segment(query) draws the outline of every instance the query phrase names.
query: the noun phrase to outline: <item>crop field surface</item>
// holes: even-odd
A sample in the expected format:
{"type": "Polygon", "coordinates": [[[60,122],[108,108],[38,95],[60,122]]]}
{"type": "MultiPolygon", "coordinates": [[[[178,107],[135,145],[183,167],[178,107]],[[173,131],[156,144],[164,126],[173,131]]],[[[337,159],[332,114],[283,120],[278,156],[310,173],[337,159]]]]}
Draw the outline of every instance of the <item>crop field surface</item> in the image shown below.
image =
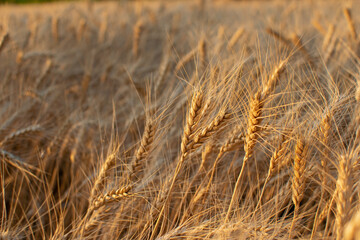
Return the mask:
{"type": "Polygon", "coordinates": [[[0,4],[0,239],[142,239],[146,240],[189,239],[360,239],[360,14],[360,1],[202,1],[77,2],[22,5],[0,4]]]}

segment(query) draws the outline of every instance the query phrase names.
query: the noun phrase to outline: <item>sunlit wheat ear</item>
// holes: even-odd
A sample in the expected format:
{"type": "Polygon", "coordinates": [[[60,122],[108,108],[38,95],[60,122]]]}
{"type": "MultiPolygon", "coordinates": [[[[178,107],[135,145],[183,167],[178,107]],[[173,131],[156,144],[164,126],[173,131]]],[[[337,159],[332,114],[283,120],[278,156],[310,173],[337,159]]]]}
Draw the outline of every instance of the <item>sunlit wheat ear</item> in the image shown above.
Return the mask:
{"type": "Polygon", "coordinates": [[[280,78],[281,74],[285,71],[286,67],[287,59],[281,61],[280,62],[273,70],[267,81],[262,89],[261,98],[265,100],[274,89],[274,88],[277,84],[280,78]]]}
{"type": "MultiPolygon", "coordinates": [[[[181,144],[181,150],[178,162],[173,175],[169,186],[166,190],[167,194],[166,199],[165,199],[160,212],[156,223],[154,228],[154,232],[156,232],[164,213],[165,209],[167,205],[170,200],[170,196],[174,188],[175,183],[184,163],[185,159],[192,149],[190,144],[191,140],[191,136],[194,131],[194,126],[198,120],[197,118],[203,106],[203,94],[201,90],[196,90],[193,94],[190,106],[186,120],[186,122],[183,133],[181,144]]],[[[151,239],[155,236],[152,234],[151,239]]]]}
{"type": "Polygon", "coordinates": [[[291,35],[291,40],[293,43],[295,47],[297,47],[304,56],[308,62],[312,65],[313,63],[313,59],[312,57],[303,44],[300,38],[297,34],[296,35],[295,33],[291,35]]]}
{"type": "Polygon", "coordinates": [[[293,220],[289,231],[289,236],[291,239],[293,228],[297,221],[296,220],[298,216],[300,204],[303,198],[305,190],[305,171],[307,160],[307,156],[308,146],[305,145],[304,139],[300,137],[297,141],[296,143],[295,150],[294,162],[292,182],[292,200],[295,207],[294,210],[293,220]]]}
{"type": "Polygon", "coordinates": [[[2,38],[0,42],[0,54],[2,51],[7,45],[10,41],[10,38],[8,33],[6,33],[2,38]]]}
{"type": "Polygon", "coordinates": [[[277,172],[281,170],[287,163],[288,162],[285,158],[285,156],[290,139],[286,139],[285,135],[282,135],[279,146],[278,147],[273,153],[271,157],[270,162],[268,173],[266,178],[261,192],[259,198],[257,205],[255,208],[254,212],[255,214],[257,210],[261,203],[262,197],[264,193],[265,189],[266,186],[271,176],[272,176],[277,172]]]}
{"type": "Polygon", "coordinates": [[[21,50],[19,50],[16,56],[16,62],[20,67],[24,59],[24,52],[21,50]]]}
{"type": "Polygon", "coordinates": [[[351,220],[346,224],[344,231],[344,240],[356,240],[360,239],[360,211],[356,212],[358,213],[355,213],[351,220]]]}
{"type": "Polygon", "coordinates": [[[139,55],[139,48],[141,37],[143,33],[144,29],[144,24],[142,19],[139,19],[136,23],[133,29],[133,54],[135,57],[136,59],[139,55]]]}
{"type": "Polygon", "coordinates": [[[224,26],[220,25],[218,28],[216,40],[216,45],[214,50],[215,54],[216,55],[220,54],[221,51],[223,47],[224,43],[225,30],[224,26]]]}
{"type": "Polygon", "coordinates": [[[197,134],[193,137],[193,142],[191,146],[193,148],[197,148],[203,144],[206,141],[215,133],[231,118],[232,114],[226,111],[227,110],[222,110],[215,118],[214,120],[210,122],[210,124],[205,127],[197,134]]]}
{"type": "Polygon", "coordinates": [[[284,44],[286,46],[290,48],[291,48],[291,42],[284,36],[280,34],[280,33],[269,27],[267,29],[266,27],[266,32],[277,40],[278,40],[284,44]]]}
{"type": "Polygon", "coordinates": [[[321,25],[323,24],[320,24],[318,20],[314,19],[313,18],[312,22],[311,22],[314,27],[318,30],[321,35],[326,35],[326,29],[321,25]]]}
{"type": "Polygon", "coordinates": [[[332,24],[330,24],[328,28],[327,32],[324,38],[322,46],[323,51],[326,51],[331,41],[331,40],[333,37],[335,30],[335,26],[332,24]]]}
{"type": "Polygon", "coordinates": [[[241,36],[242,36],[244,32],[244,28],[242,27],[240,27],[232,36],[230,39],[228,44],[227,47],[227,48],[230,52],[232,49],[236,44],[239,40],[241,36]]]}
{"type": "Polygon", "coordinates": [[[285,158],[286,152],[288,149],[288,144],[289,146],[290,139],[288,139],[283,135],[280,143],[277,149],[274,151],[270,160],[270,163],[268,172],[268,176],[272,176],[277,172],[281,170],[282,168],[288,164],[289,159],[283,159],[285,158]]]}
{"type": "Polygon", "coordinates": [[[145,128],[142,137],[139,148],[136,150],[134,159],[132,163],[130,177],[131,181],[135,181],[137,176],[138,175],[143,171],[144,165],[143,161],[148,155],[151,150],[151,149],[154,139],[156,128],[155,123],[151,118],[146,121],[146,123],[145,128]]]}
{"type": "Polygon", "coordinates": [[[59,18],[57,16],[53,16],[51,20],[52,20],[51,25],[51,29],[53,38],[55,42],[58,42],[59,38],[59,18]]]}
{"type": "Polygon", "coordinates": [[[199,42],[198,45],[199,54],[200,66],[201,71],[204,72],[206,68],[207,64],[207,45],[204,37],[202,37],[199,42]]]}
{"type": "Polygon", "coordinates": [[[19,170],[21,171],[19,172],[25,173],[30,176],[37,177],[29,170],[39,170],[27,163],[21,158],[5,150],[1,149],[0,150],[0,163],[3,162],[6,164],[7,164],[14,167],[19,170]]]}
{"type": "Polygon", "coordinates": [[[108,17],[106,12],[104,13],[103,14],[103,15],[99,29],[98,34],[98,41],[99,43],[103,43],[104,42],[107,31],[108,25],[108,17]]]}
{"type": "Polygon", "coordinates": [[[0,146],[15,139],[25,135],[38,133],[42,130],[41,125],[34,125],[32,126],[17,130],[16,132],[12,133],[4,138],[0,143],[0,146]]]}
{"type": "Polygon", "coordinates": [[[218,146],[219,150],[219,153],[223,154],[223,153],[234,150],[235,148],[240,146],[244,144],[245,142],[245,135],[243,132],[242,128],[239,126],[237,126],[231,134],[230,137],[222,145],[218,146]]]}
{"type": "Polygon", "coordinates": [[[91,212],[101,207],[116,201],[118,201],[127,197],[131,196],[130,192],[132,188],[132,186],[127,186],[121,188],[112,190],[103,195],[101,195],[95,198],[92,202],[89,208],[90,213],[91,212]]]}
{"type": "Polygon", "coordinates": [[[354,22],[352,17],[351,12],[349,8],[344,8],[343,12],[345,17],[347,21],[348,27],[350,31],[351,36],[356,42],[357,38],[357,35],[354,22]]]}
{"type": "Polygon", "coordinates": [[[198,120],[197,117],[198,116],[203,105],[203,93],[199,91],[198,91],[194,93],[191,104],[188,114],[181,143],[181,156],[186,157],[186,156],[189,152],[191,149],[190,141],[191,136],[195,129],[194,128],[195,125],[198,120]]]}
{"type": "Polygon", "coordinates": [[[49,58],[45,61],[43,68],[42,69],[41,75],[36,79],[34,87],[37,88],[43,81],[49,73],[53,65],[53,61],[49,58]]]}
{"type": "Polygon", "coordinates": [[[174,72],[176,73],[182,69],[185,65],[193,59],[197,51],[196,49],[193,49],[180,59],[179,61],[175,67],[175,68],[174,72]]]}
{"type": "Polygon", "coordinates": [[[335,37],[332,37],[327,49],[324,54],[324,61],[326,65],[328,65],[331,59],[335,53],[336,51],[339,39],[335,37]]]}
{"type": "Polygon", "coordinates": [[[351,208],[351,203],[352,183],[351,179],[352,175],[351,173],[352,169],[350,156],[347,154],[340,157],[339,161],[338,174],[338,178],[336,184],[336,205],[337,207],[335,223],[336,227],[336,239],[343,239],[343,231],[344,227],[347,222],[350,215],[349,215],[351,208]]]}
{"type": "Polygon", "coordinates": [[[282,72],[284,72],[287,60],[282,60],[275,68],[270,75],[267,80],[264,86],[256,92],[254,96],[250,100],[249,106],[250,105],[248,118],[247,131],[245,138],[244,150],[245,152],[241,169],[235,185],[233,193],[225,219],[226,223],[229,220],[232,209],[235,202],[238,197],[238,192],[240,184],[241,179],[247,162],[251,157],[259,135],[261,128],[260,124],[263,118],[261,118],[264,104],[264,102],[272,91],[280,78],[282,72]]]}
{"type": "Polygon", "coordinates": [[[330,129],[331,128],[330,124],[331,116],[329,111],[327,111],[325,115],[322,119],[320,123],[319,129],[320,137],[320,141],[323,145],[324,146],[323,155],[321,158],[321,164],[322,170],[321,175],[322,193],[323,194],[324,194],[324,190],[327,185],[328,187],[328,176],[329,172],[328,159],[327,160],[328,154],[328,149],[330,129]]]}
{"type": "Polygon", "coordinates": [[[164,82],[166,78],[166,74],[167,74],[170,68],[170,59],[169,53],[165,53],[165,55],[159,67],[156,81],[155,86],[155,92],[157,93],[159,89],[162,85],[164,82]]]}
{"type": "Polygon", "coordinates": [[[76,34],[76,38],[78,42],[82,42],[81,41],[83,38],[86,27],[86,20],[82,18],[79,23],[79,24],[77,28],[76,34]]]}
{"type": "Polygon", "coordinates": [[[251,100],[250,103],[250,109],[248,119],[247,131],[244,148],[245,152],[245,155],[243,164],[245,164],[251,156],[252,156],[254,147],[256,143],[258,137],[258,133],[260,130],[260,124],[262,120],[261,118],[263,105],[264,103],[261,98],[261,93],[259,90],[251,100]]]}
{"type": "Polygon", "coordinates": [[[116,157],[117,153],[115,152],[108,156],[107,157],[105,161],[102,165],[99,173],[96,178],[93,186],[91,192],[89,200],[91,203],[93,200],[93,199],[102,186],[105,180],[109,173],[109,170],[113,167],[115,166],[116,157]]]}

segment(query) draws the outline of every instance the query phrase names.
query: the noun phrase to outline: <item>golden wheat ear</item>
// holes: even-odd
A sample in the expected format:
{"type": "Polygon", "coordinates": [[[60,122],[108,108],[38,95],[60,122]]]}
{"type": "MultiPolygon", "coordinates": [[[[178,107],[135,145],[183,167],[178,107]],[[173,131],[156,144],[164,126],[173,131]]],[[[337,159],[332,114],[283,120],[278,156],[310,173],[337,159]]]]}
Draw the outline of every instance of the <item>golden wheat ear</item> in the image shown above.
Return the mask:
{"type": "Polygon", "coordinates": [[[139,148],[136,150],[135,154],[134,159],[131,166],[130,181],[135,181],[140,178],[139,177],[144,167],[144,159],[148,156],[153,144],[156,128],[155,121],[151,118],[149,118],[146,122],[145,127],[140,144],[139,148]]]}
{"type": "Polygon", "coordinates": [[[6,33],[2,38],[0,42],[0,53],[1,53],[3,49],[7,46],[10,41],[10,38],[8,33],[6,33]]]}
{"type": "Polygon", "coordinates": [[[296,223],[299,212],[300,204],[304,196],[305,188],[305,170],[307,161],[307,157],[308,147],[301,136],[297,140],[295,148],[294,165],[293,169],[292,186],[292,200],[295,207],[293,216],[293,220],[289,232],[289,237],[292,238],[292,232],[294,227],[296,223]]]}
{"type": "Polygon", "coordinates": [[[360,211],[358,211],[351,219],[346,225],[344,231],[344,240],[355,240],[360,239],[360,211]]]}
{"type": "Polygon", "coordinates": [[[336,184],[336,207],[337,207],[335,223],[336,225],[336,239],[343,239],[343,233],[345,225],[349,219],[351,207],[352,183],[352,173],[351,158],[348,153],[344,155],[340,156],[339,162],[338,173],[338,178],[336,184]]]}
{"type": "Polygon", "coordinates": [[[348,24],[348,28],[349,28],[352,39],[355,41],[357,40],[357,35],[355,25],[352,17],[351,10],[348,8],[344,8],[343,12],[345,17],[348,24]]]}
{"type": "Polygon", "coordinates": [[[127,186],[118,189],[114,189],[108,192],[103,195],[100,195],[94,199],[89,207],[89,211],[91,212],[96,210],[101,207],[116,201],[118,201],[124,198],[131,196],[131,194],[129,193],[132,189],[132,186],[127,186]]]}
{"type": "Polygon", "coordinates": [[[132,52],[133,50],[133,56],[134,54],[135,58],[139,58],[138,57],[140,53],[140,51],[139,49],[141,37],[143,33],[144,29],[144,24],[142,19],[139,19],[136,23],[133,29],[133,47],[132,52]]]}

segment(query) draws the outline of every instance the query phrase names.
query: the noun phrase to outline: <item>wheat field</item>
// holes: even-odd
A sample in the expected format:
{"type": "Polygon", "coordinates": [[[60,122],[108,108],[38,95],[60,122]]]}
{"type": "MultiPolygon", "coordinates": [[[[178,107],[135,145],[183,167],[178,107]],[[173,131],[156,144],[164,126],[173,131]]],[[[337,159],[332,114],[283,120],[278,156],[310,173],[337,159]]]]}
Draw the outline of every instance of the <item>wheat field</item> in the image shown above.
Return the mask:
{"type": "Polygon", "coordinates": [[[360,239],[360,114],[360,16],[360,2],[356,1],[204,1],[97,2],[61,3],[37,5],[0,5],[0,211],[0,239],[267,239],[360,239]]]}

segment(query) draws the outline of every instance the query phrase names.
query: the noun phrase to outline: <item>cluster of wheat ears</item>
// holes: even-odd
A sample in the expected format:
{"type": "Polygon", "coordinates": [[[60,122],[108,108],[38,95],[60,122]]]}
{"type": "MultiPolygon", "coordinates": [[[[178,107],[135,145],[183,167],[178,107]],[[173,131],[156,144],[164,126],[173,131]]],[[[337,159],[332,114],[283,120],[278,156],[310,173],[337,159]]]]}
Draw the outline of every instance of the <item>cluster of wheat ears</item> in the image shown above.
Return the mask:
{"type": "Polygon", "coordinates": [[[326,239],[360,239],[360,185],[360,36],[358,32],[360,20],[354,13],[360,11],[360,2],[299,1],[222,3],[207,1],[176,3],[161,2],[123,3],[84,3],[25,6],[0,6],[0,25],[0,239],[326,239]]]}

